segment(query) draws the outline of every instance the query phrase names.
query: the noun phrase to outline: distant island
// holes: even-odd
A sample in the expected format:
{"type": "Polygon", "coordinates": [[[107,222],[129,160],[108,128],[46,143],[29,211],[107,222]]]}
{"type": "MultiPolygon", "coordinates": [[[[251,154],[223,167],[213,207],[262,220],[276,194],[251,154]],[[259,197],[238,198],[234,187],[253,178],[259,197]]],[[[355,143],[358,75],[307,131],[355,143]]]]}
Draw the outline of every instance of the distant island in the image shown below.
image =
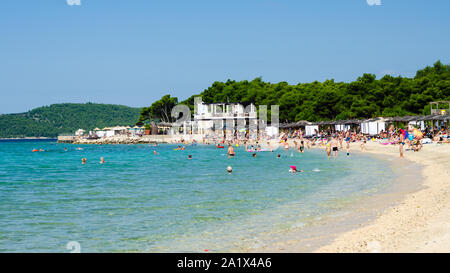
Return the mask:
{"type": "Polygon", "coordinates": [[[122,125],[131,125],[135,124],[142,109],[119,105],[88,103],[83,104],[69,103],[64,103],[62,104],[55,104],[37,108],[25,113],[11,114],[0,115],[0,138],[13,138],[40,137],[55,138],[61,134],[71,134],[81,128],[87,130],[91,130],[97,127],[104,127],[122,125]]]}

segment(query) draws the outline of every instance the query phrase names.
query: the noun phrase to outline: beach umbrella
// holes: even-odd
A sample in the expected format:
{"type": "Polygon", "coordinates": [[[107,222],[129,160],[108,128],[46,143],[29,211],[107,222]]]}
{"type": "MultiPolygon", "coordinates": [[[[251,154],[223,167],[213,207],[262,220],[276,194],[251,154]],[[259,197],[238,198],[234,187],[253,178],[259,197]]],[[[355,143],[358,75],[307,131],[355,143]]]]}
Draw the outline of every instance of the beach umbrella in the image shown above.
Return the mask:
{"type": "Polygon", "coordinates": [[[298,126],[305,126],[309,124],[309,122],[305,120],[299,120],[301,121],[297,121],[296,124],[298,126]]]}

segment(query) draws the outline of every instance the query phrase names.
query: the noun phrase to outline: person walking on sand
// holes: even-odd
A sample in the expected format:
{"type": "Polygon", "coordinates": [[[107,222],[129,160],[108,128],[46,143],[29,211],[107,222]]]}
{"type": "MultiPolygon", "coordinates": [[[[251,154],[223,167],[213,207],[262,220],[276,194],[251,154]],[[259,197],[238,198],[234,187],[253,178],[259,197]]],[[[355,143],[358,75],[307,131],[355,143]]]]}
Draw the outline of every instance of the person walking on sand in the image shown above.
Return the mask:
{"type": "Polygon", "coordinates": [[[404,144],[405,144],[404,140],[401,140],[400,144],[399,142],[399,148],[400,158],[404,158],[404,144]]]}

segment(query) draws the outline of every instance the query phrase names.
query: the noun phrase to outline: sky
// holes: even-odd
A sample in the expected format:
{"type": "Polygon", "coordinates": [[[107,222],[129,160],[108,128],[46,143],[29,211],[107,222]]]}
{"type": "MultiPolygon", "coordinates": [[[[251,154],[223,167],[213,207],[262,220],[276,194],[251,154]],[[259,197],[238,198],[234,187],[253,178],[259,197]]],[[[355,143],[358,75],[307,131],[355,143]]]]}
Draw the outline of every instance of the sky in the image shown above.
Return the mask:
{"type": "Polygon", "coordinates": [[[148,106],[166,93],[183,100],[208,88],[214,81],[249,80],[259,77],[268,82],[284,81],[293,84],[331,79],[348,82],[356,79],[364,73],[372,73],[380,77],[386,74],[414,77],[416,71],[439,60],[446,64],[450,63],[450,0],[202,0],[21,0],[1,0],[0,10],[0,114],[24,112],[40,106],[66,102],[88,102],[121,104],[136,107],[148,106]]]}

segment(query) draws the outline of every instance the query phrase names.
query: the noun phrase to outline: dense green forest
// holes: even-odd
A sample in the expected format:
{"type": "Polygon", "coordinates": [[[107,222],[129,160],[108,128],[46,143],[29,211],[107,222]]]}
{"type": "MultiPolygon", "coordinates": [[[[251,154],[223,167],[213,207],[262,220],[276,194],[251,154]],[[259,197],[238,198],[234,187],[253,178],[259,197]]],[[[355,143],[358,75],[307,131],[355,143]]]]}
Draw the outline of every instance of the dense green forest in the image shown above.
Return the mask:
{"type": "MultiPolygon", "coordinates": [[[[238,82],[230,80],[223,82],[215,82],[208,88],[199,94],[205,103],[224,102],[240,102],[246,105],[253,103],[257,106],[262,105],[280,105],[280,122],[304,120],[312,121],[329,120],[340,120],[347,119],[413,115],[430,113],[429,102],[440,100],[450,100],[450,65],[444,65],[439,61],[432,66],[418,71],[414,78],[396,77],[387,75],[378,80],[374,74],[364,74],[355,81],[348,83],[329,80],[323,82],[301,83],[292,86],[285,82],[273,83],[264,82],[260,77],[250,81],[242,81],[238,82]]],[[[149,107],[143,108],[139,121],[143,122],[150,119],[157,119],[164,116],[161,104],[174,102],[179,99],[166,95],[160,100],[156,102],[149,107]]],[[[188,105],[193,111],[194,97],[199,95],[195,95],[179,103],[188,105]]]]}
{"type": "Polygon", "coordinates": [[[80,104],[65,103],[63,104],[55,104],[48,106],[40,107],[25,113],[0,115],[0,137],[4,138],[23,137],[55,137],[59,134],[72,134],[78,129],[92,130],[96,127],[102,128],[110,126],[123,125],[133,125],[139,117],[140,109],[119,105],[97,104],[92,103],[80,104]]]}

